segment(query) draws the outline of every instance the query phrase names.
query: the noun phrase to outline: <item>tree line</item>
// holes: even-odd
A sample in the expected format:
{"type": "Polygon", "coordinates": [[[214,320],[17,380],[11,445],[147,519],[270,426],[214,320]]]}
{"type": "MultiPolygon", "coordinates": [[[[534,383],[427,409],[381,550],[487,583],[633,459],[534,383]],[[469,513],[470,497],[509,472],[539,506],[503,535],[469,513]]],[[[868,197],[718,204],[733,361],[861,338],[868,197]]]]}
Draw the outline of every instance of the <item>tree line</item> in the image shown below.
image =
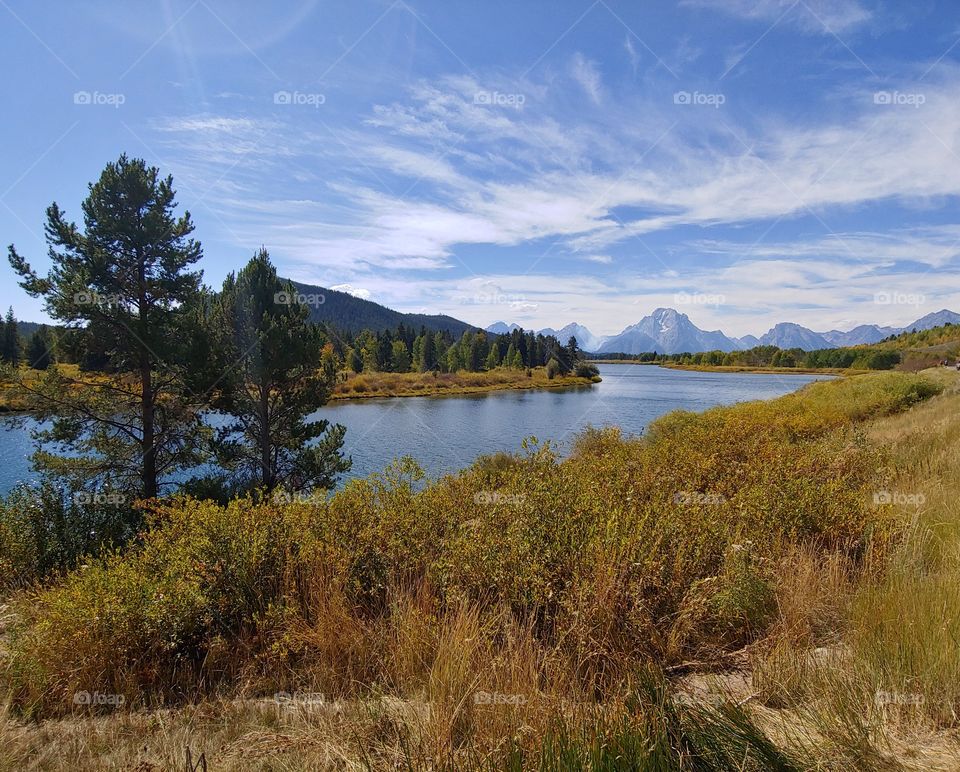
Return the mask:
{"type": "Polygon", "coordinates": [[[700,366],[778,367],[811,369],[844,368],[884,370],[894,368],[901,360],[901,352],[870,347],[846,347],[808,351],[799,348],[783,349],[773,345],[761,345],[749,349],[726,352],[719,350],[693,353],[689,352],[670,354],[647,352],[639,354],[609,353],[589,355],[588,359],[595,359],[652,363],[669,363],[700,366]]]}
{"type": "Polygon", "coordinates": [[[447,330],[433,332],[422,326],[418,331],[401,324],[394,330],[376,331],[364,330],[354,336],[348,332],[331,332],[336,356],[354,373],[375,372],[454,372],[463,371],[478,372],[502,368],[519,369],[545,367],[556,374],[566,374],[576,369],[584,358],[575,338],[571,337],[563,346],[556,337],[517,329],[508,334],[498,335],[480,330],[466,331],[457,339],[447,330]]]}

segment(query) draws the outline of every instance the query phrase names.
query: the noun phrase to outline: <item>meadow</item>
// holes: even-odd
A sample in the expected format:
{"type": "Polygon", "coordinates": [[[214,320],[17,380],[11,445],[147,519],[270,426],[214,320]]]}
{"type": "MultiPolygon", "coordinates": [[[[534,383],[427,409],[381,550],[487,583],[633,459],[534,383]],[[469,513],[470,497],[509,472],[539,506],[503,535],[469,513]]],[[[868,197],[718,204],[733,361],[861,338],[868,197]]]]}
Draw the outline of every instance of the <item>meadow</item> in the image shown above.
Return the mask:
{"type": "MultiPolygon", "coordinates": [[[[217,769],[949,769],[958,752],[955,709],[960,705],[960,530],[956,503],[960,488],[960,380],[953,371],[883,372],[818,383],[780,399],[666,416],[637,439],[609,430],[585,431],[568,459],[532,442],[518,452],[482,458],[464,472],[423,485],[417,464],[407,458],[326,498],[280,502],[239,499],[226,506],[180,497],[150,503],[141,535],[125,550],[89,557],[71,571],[41,580],[8,582],[3,612],[2,685],[7,703],[0,726],[0,767],[23,769],[99,768],[178,769],[188,746],[217,769]]],[[[32,552],[8,503],[0,516],[0,555],[7,578],[30,576],[20,565],[32,552]]]]}

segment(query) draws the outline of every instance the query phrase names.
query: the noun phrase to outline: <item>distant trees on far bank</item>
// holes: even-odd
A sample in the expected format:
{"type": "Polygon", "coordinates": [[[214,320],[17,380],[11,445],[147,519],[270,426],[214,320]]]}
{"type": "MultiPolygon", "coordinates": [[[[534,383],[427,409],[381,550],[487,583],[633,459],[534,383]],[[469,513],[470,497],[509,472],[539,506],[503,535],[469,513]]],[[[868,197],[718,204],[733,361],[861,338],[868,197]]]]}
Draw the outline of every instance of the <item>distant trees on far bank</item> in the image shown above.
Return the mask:
{"type": "Polygon", "coordinates": [[[545,367],[554,359],[556,374],[569,374],[584,358],[574,337],[564,345],[555,337],[518,329],[500,336],[481,330],[464,332],[459,338],[446,331],[433,332],[422,327],[417,331],[401,324],[395,329],[382,331],[364,330],[355,335],[327,328],[338,360],[354,373],[381,372],[456,372],[460,371],[477,372],[499,368],[518,369],[545,367]]]}
{"type": "Polygon", "coordinates": [[[590,354],[587,358],[593,360],[608,360],[650,363],[667,363],[698,366],[769,367],[801,368],[808,369],[845,368],[879,370],[894,369],[901,361],[901,351],[876,347],[852,347],[805,351],[798,348],[784,349],[771,345],[763,345],[744,350],[726,352],[718,350],[694,353],[663,354],[655,352],[647,352],[635,355],[619,353],[590,354]]]}

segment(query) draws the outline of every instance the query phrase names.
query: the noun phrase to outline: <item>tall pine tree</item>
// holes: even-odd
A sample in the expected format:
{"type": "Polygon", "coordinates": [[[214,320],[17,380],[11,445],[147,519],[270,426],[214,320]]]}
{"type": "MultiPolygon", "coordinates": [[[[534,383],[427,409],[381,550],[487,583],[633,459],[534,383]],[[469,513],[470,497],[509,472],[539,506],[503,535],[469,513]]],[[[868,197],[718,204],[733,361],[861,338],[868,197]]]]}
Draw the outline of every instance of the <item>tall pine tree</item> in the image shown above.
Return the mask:
{"type": "Polygon", "coordinates": [[[220,430],[217,444],[221,461],[237,473],[241,487],[273,490],[278,487],[291,492],[333,487],[338,475],[350,469],[350,461],[341,456],[345,427],[322,420],[308,421],[307,417],[327,402],[337,371],[324,356],[325,347],[330,355],[323,333],[309,321],[309,309],[298,301],[292,285],[279,279],[266,251],[261,249],[237,275],[231,274],[225,280],[214,317],[220,336],[220,351],[225,372],[212,405],[235,419],[220,430]]]}
{"type": "Polygon", "coordinates": [[[102,478],[147,498],[157,495],[163,475],[196,462],[197,435],[201,430],[196,399],[185,386],[190,338],[182,327],[198,294],[201,274],[190,269],[201,257],[201,244],[190,237],[194,227],[188,212],[177,217],[173,181],[143,161],[122,155],[117,162],[108,164],[82,204],[83,227],[71,222],[55,202],[48,207],[45,233],[53,266],[46,277],[38,276],[11,244],[9,262],[21,278],[20,284],[30,295],[43,298],[47,313],[70,329],[82,331],[81,337],[116,377],[78,383],[52,368],[38,384],[20,384],[41,416],[52,419],[52,428],[37,435],[40,442],[67,451],[59,455],[41,450],[33,458],[40,470],[86,482],[102,478]]]}

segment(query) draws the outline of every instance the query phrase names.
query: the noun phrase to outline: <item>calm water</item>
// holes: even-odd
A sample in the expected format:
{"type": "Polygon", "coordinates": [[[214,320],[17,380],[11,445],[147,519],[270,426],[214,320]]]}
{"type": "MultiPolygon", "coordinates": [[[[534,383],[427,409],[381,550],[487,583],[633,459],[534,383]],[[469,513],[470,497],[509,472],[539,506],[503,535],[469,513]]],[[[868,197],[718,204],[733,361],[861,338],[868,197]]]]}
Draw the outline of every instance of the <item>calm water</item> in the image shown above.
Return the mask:
{"type": "MultiPolygon", "coordinates": [[[[412,455],[433,476],[467,466],[479,455],[500,450],[519,450],[522,439],[532,436],[558,443],[563,451],[583,427],[617,425],[627,434],[638,434],[654,419],[674,409],[698,410],[739,401],[771,398],[791,392],[823,376],[767,374],[710,373],[626,365],[601,365],[602,384],[560,391],[507,391],[460,397],[417,397],[342,403],[326,406],[317,414],[347,427],[345,452],[353,458],[353,475],[365,475],[381,469],[397,456],[412,455]]],[[[7,492],[15,483],[33,478],[26,457],[33,451],[28,427],[18,426],[10,418],[0,418],[0,492],[7,492]]]]}

